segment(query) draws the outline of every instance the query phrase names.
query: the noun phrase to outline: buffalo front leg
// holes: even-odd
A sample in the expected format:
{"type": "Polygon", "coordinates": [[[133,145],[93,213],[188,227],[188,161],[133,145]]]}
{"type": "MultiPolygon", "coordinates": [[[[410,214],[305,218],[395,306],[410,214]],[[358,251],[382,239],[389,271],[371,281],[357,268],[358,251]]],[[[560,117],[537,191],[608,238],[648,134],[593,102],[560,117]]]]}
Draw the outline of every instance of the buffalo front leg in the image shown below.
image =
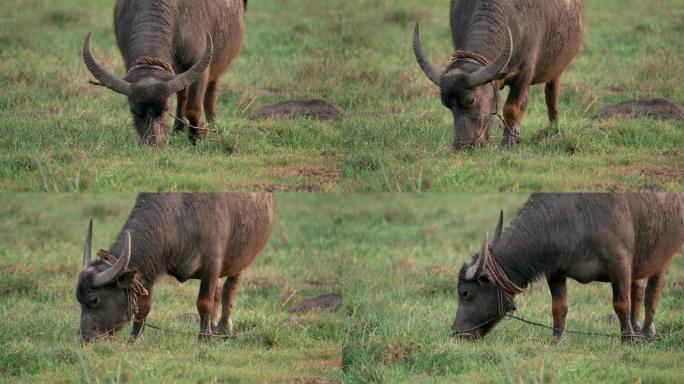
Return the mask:
{"type": "Polygon", "coordinates": [[[558,78],[546,83],[545,88],[545,97],[547,108],[548,115],[550,123],[556,123],[558,119],[558,107],[560,92],[560,79],[558,78]]]}
{"type": "Polygon", "coordinates": [[[187,122],[186,113],[186,107],[188,96],[188,88],[184,89],[184,90],[177,92],[177,96],[176,117],[174,124],[174,132],[179,132],[183,131],[186,125],[185,122],[187,122]]]}
{"type": "Polygon", "coordinates": [[[143,337],[144,325],[151,308],[152,288],[150,287],[146,287],[148,294],[147,296],[143,296],[137,297],[137,312],[134,316],[134,319],[130,337],[128,342],[132,343],[143,337]]]}
{"type": "Polygon", "coordinates": [[[520,130],[522,118],[527,107],[529,82],[525,80],[519,80],[510,87],[510,91],[504,106],[504,133],[502,141],[502,146],[511,146],[520,143],[520,130]]]}
{"type": "Polygon", "coordinates": [[[212,328],[212,315],[214,308],[214,298],[216,286],[218,282],[218,277],[214,275],[203,277],[200,284],[200,289],[197,301],[197,307],[200,318],[200,332],[197,338],[202,341],[208,341],[213,339],[212,328]]]}
{"type": "Polygon", "coordinates": [[[611,278],[611,282],[613,293],[613,304],[614,310],[619,320],[621,329],[621,337],[623,342],[629,341],[636,342],[636,335],[633,331],[630,320],[630,315],[631,303],[630,299],[631,281],[630,275],[627,271],[621,270],[615,272],[611,278]]]}
{"type": "Polygon", "coordinates": [[[192,143],[196,144],[198,139],[207,136],[207,131],[203,129],[206,128],[206,124],[202,123],[201,119],[205,95],[208,84],[208,74],[206,71],[203,76],[190,86],[188,93],[188,98],[186,106],[186,116],[189,122],[189,138],[192,143]]]}
{"type": "Polygon", "coordinates": [[[204,109],[206,118],[209,125],[214,124],[216,117],[216,106],[218,98],[219,88],[219,79],[208,82],[204,100],[204,109]]]}
{"type": "Polygon", "coordinates": [[[568,308],[568,301],[566,281],[566,276],[553,276],[546,279],[549,287],[552,298],[553,333],[552,343],[558,343],[564,339],[565,331],[565,324],[568,308]]]}
{"type": "Polygon", "coordinates": [[[651,338],[655,338],[656,334],[654,323],[653,323],[657,307],[662,293],[665,275],[664,272],[648,278],[648,283],[646,288],[645,301],[645,315],[644,326],[642,332],[644,336],[651,338]]]}
{"type": "Polygon", "coordinates": [[[216,321],[218,317],[218,308],[221,301],[221,294],[222,288],[218,281],[214,290],[213,305],[210,317],[212,324],[212,331],[216,329],[217,325],[216,321]]]}
{"type": "Polygon", "coordinates": [[[642,280],[637,280],[632,282],[631,289],[631,314],[630,318],[632,327],[635,333],[641,333],[640,313],[641,305],[643,304],[644,292],[644,285],[642,280]]]}
{"type": "Polygon", "coordinates": [[[233,306],[238,290],[241,281],[242,275],[240,274],[236,276],[228,277],[223,287],[222,302],[222,310],[221,317],[216,330],[217,334],[232,336],[233,332],[232,315],[233,306]]]}

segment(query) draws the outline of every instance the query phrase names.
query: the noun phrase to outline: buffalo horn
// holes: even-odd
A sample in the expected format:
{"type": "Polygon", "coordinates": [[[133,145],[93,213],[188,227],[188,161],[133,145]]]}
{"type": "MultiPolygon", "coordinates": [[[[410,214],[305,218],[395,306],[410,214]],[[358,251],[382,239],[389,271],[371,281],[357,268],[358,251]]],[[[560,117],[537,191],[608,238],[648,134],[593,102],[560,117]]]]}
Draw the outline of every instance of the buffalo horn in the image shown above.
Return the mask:
{"type": "Polygon", "coordinates": [[[131,253],[131,240],[129,231],[126,229],[124,248],[120,256],[114,265],[106,270],[98,273],[94,276],[93,281],[94,287],[99,287],[107,285],[115,281],[126,269],[130,259],[131,253]]]}
{"type": "Polygon", "coordinates": [[[484,241],[483,242],[477,259],[474,265],[471,266],[466,272],[465,276],[465,280],[474,280],[478,278],[482,272],[485,264],[486,255],[489,251],[488,235],[489,234],[485,233],[484,241]]]}
{"type": "Polygon", "coordinates": [[[472,88],[495,80],[508,64],[512,55],[512,44],[513,46],[511,30],[507,27],[507,37],[505,40],[505,45],[496,58],[484,67],[473,73],[468,76],[468,85],[472,88]]]}
{"type": "Polygon", "coordinates": [[[423,51],[420,39],[419,23],[416,23],[413,38],[413,48],[416,59],[421,69],[428,78],[435,84],[439,86],[443,72],[436,68],[426,57],[423,51]]]}
{"type": "Polygon", "coordinates": [[[187,71],[174,77],[174,78],[168,81],[166,85],[169,94],[175,93],[185,89],[198,80],[209,66],[211,62],[213,54],[213,43],[211,34],[207,33],[205,50],[202,57],[187,71]]]}
{"type": "Polygon", "coordinates": [[[105,70],[95,59],[92,54],[89,46],[90,32],[86,35],[83,47],[83,58],[87,68],[90,72],[101,84],[114,91],[127,96],[131,95],[131,84],[113,75],[105,70]]]}
{"type": "Polygon", "coordinates": [[[91,217],[87,231],[86,238],[84,243],[83,262],[83,268],[85,269],[89,264],[91,259],[92,237],[92,219],[91,217]]]}

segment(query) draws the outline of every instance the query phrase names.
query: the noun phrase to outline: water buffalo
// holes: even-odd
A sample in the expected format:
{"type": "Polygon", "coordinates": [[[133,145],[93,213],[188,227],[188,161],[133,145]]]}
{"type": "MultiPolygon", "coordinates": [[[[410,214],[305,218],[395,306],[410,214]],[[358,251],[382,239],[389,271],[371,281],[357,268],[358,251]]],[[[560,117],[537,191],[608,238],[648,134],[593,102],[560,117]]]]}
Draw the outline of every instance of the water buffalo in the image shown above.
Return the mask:
{"type": "Polygon", "coordinates": [[[162,274],[169,274],[181,282],[191,279],[201,279],[197,307],[200,317],[200,339],[210,339],[215,335],[230,335],[232,331],[231,312],[242,274],[266,244],[271,232],[274,216],[272,194],[140,194],[124,226],[109,251],[100,251],[101,260],[91,260],[92,220],[89,225],[84,247],[83,268],[78,277],[76,297],[81,306],[80,334],[84,341],[110,337],[130,320],[134,322],[131,335],[133,340],[142,335],[146,317],[150,310],[153,285],[162,274]],[[222,304],[221,320],[215,324],[219,300],[222,304]],[[220,277],[227,277],[221,293],[220,277]]]}
{"type": "Polygon", "coordinates": [[[656,308],[662,292],[664,277],[673,257],[684,241],[684,194],[535,194],[528,201],[506,231],[502,233],[503,211],[490,243],[486,237],[478,254],[460,270],[458,285],[459,303],[452,329],[455,334],[477,339],[483,336],[508,313],[516,309],[512,298],[517,294],[522,293],[530,283],[542,277],[546,278],[552,296],[553,336],[556,341],[563,337],[568,304],[565,278],[569,277],[583,284],[595,281],[610,282],[613,290],[613,307],[619,319],[623,342],[643,336],[654,337],[656,332],[653,322],[656,308]],[[646,315],[643,328],[639,324],[640,308],[643,301],[643,279],[648,279],[645,302],[646,315]]]}
{"type": "Polygon", "coordinates": [[[499,92],[504,86],[510,86],[510,91],[503,110],[506,127],[502,145],[518,144],[522,117],[527,105],[529,85],[545,83],[546,102],[550,121],[555,122],[558,116],[558,105],[561,75],[578,51],[583,33],[583,0],[540,0],[518,1],[494,0],[452,0],[450,18],[452,39],[455,50],[450,62],[444,71],[438,69],[428,60],[421,46],[418,23],[414,31],[413,46],[417,61],[425,75],[440,88],[442,104],[452,111],[454,122],[454,138],[453,145],[456,149],[484,145],[489,139],[489,127],[493,115],[498,114],[499,92]]]}
{"type": "Polygon", "coordinates": [[[114,12],[114,24],[117,43],[124,60],[127,74],[121,79],[108,72],[94,59],[89,46],[90,33],[86,36],[83,48],[83,58],[90,73],[103,85],[127,97],[141,145],[165,146],[168,142],[169,95],[177,93],[177,119],[174,128],[178,132],[188,125],[190,139],[194,144],[198,137],[207,134],[206,124],[200,122],[203,109],[208,123],[214,123],[216,116],[215,108],[218,96],[220,76],[239,53],[244,33],[244,12],[247,4],[247,0],[205,0],[201,2],[190,0],[117,0],[114,12]]]}

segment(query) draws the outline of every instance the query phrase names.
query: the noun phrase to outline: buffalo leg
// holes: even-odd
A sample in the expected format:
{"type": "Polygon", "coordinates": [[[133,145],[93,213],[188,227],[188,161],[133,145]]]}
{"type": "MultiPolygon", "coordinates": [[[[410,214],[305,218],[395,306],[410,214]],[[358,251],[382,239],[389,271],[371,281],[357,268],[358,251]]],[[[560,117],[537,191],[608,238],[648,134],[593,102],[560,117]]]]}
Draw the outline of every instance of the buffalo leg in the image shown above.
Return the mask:
{"type": "Polygon", "coordinates": [[[214,297],[216,286],[218,282],[218,277],[214,275],[202,277],[200,286],[200,290],[197,301],[197,307],[200,318],[200,333],[198,337],[199,340],[210,340],[213,338],[212,331],[212,312],[214,305],[214,297]]]}
{"type": "MultiPolygon", "coordinates": [[[[186,116],[191,126],[203,128],[206,126],[201,123],[201,118],[205,95],[208,83],[208,75],[205,71],[205,74],[193,84],[189,87],[188,98],[186,108],[186,116]]],[[[206,131],[190,127],[189,128],[189,140],[195,145],[199,137],[200,138],[206,136],[206,131]]]]}
{"type": "Polygon", "coordinates": [[[218,98],[219,88],[219,80],[217,79],[208,83],[205,95],[204,102],[204,109],[207,121],[210,124],[214,124],[216,117],[216,106],[218,98]]]}
{"type": "Polygon", "coordinates": [[[562,341],[564,337],[565,327],[565,322],[568,309],[568,300],[566,282],[566,276],[560,276],[556,277],[550,277],[546,279],[551,293],[552,299],[553,333],[553,342],[556,343],[562,341]]]}
{"type": "Polygon", "coordinates": [[[502,146],[510,146],[519,143],[520,139],[520,128],[523,115],[527,107],[529,82],[526,78],[518,81],[510,87],[510,91],[504,106],[504,111],[505,129],[502,141],[502,146]]]}
{"type": "Polygon", "coordinates": [[[217,327],[217,334],[230,335],[233,333],[232,316],[233,305],[236,297],[241,280],[242,275],[240,274],[236,276],[228,277],[223,287],[222,304],[222,311],[220,320],[217,327]]]}
{"type": "Polygon", "coordinates": [[[221,292],[222,288],[220,284],[218,283],[217,283],[214,291],[213,304],[211,313],[210,317],[212,324],[212,329],[215,329],[217,325],[216,324],[217,317],[218,313],[218,308],[221,301],[221,292]]]}
{"type": "Polygon", "coordinates": [[[137,302],[138,310],[134,317],[134,319],[130,337],[128,342],[133,342],[142,337],[144,329],[145,322],[151,308],[152,288],[147,286],[148,296],[142,296],[137,298],[137,302]]]}
{"type": "Polygon", "coordinates": [[[659,302],[662,293],[664,281],[665,273],[663,272],[648,279],[645,298],[645,318],[643,332],[644,335],[650,338],[654,338],[656,334],[655,327],[653,323],[657,306],[659,302]]]}
{"type": "Polygon", "coordinates": [[[560,80],[559,78],[545,84],[545,97],[547,108],[549,120],[552,124],[557,122],[558,116],[558,107],[560,92],[560,80]]]}
{"type": "Polygon", "coordinates": [[[184,90],[177,92],[177,98],[176,115],[177,119],[175,119],[174,126],[174,132],[179,132],[183,131],[186,125],[182,122],[187,119],[186,117],[186,105],[188,97],[188,88],[184,89],[184,90]]]}
{"type": "MultiPolygon", "coordinates": [[[[630,295],[631,283],[630,275],[627,271],[619,270],[611,278],[613,294],[613,304],[614,310],[619,320],[621,329],[622,341],[636,341],[636,336],[633,331],[630,321],[630,312],[631,306],[630,295]]],[[[616,269],[620,269],[618,266],[616,269]]]]}
{"type": "Polygon", "coordinates": [[[632,282],[631,289],[631,324],[633,329],[635,333],[641,332],[640,313],[641,305],[643,304],[644,292],[644,285],[642,280],[637,280],[632,282]]]}

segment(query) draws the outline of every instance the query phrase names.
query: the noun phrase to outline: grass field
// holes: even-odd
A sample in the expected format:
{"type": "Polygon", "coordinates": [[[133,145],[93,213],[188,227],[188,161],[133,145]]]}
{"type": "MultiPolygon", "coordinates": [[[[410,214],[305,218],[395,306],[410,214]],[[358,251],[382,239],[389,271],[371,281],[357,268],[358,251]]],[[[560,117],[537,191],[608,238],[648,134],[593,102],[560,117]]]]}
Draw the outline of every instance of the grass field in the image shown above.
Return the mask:
{"type": "MultiPolygon", "coordinates": [[[[159,382],[332,383],[341,376],[340,359],[345,323],[343,312],[335,314],[318,311],[289,315],[289,308],[307,298],[341,290],[338,256],[331,247],[335,222],[327,197],[298,195],[276,197],[276,225],[268,246],[249,269],[237,299],[234,317],[236,338],[209,345],[198,343],[194,335],[169,335],[148,327],[143,341],[132,346],[125,345],[129,326],[120,331],[119,340],[80,347],[75,340],[81,310],[74,296],[77,275],[81,267],[82,255],[81,247],[88,219],[94,217],[94,249],[107,248],[120,229],[134,201],[134,196],[101,194],[84,196],[48,194],[12,195],[0,195],[0,342],[0,382],[75,382],[100,383],[123,382],[159,382]]],[[[149,323],[192,334],[200,329],[197,323],[186,320],[187,314],[196,314],[195,302],[199,283],[193,280],[181,285],[171,278],[165,278],[156,286],[149,323]]]]}
{"type": "MultiPolygon", "coordinates": [[[[674,383],[684,381],[684,260],[680,251],[669,271],[662,300],[656,316],[656,327],[665,339],[633,346],[620,344],[619,328],[613,311],[610,284],[581,285],[569,279],[569,300],[568,329],[616,334],[613,339],[571,335],[561,345],[551,346],[551,331],[536,328],[511,320],[505,320],[480,342],[453,340],[449,335],[457,304],[457,275],[461,265],[480,249],[483,231],[493,232],[500,207],[506,211],[504,230],[526,197],[521,195],[429,195],[394,194],[359,196],[345,200],[345,208],[339,219],[344,223],[339,233],[348,242],[338,250],[345,257],[342,270],[345,305],[350,316],[343,353],[344,382],[425,383],[603,383],[674,383]]],[[[545,282],[536,282],[530,290],[517,298],[517,315],[551,325],[551,300],[545,282]]]]}
{"type": "MultiPolygon", "coordinates": [[[[534,87],[522,132],[523,145],[508,151],[495,146],[461,153],[451,151],[451,116],[438,102],[437,91],[416,67],[409,44],[414,20],[422,20],[424,45],[432,61],[444,65],[450,51],[446,0],[357,0],[330,2],[262,0],[250,4],[245,50],[225,76],[218,111],[218,134],[194,147],[182,135],[174,136],[167,150],[139,149],[125,98],[87,83],[88,75],[79,53],[84,35],[92,30],[92,51],[109,70],[122,75],[122,62],[114,43],[111,0],[7,0],[0,3],[0,62],[0,189],[6,191],[105,191],[204,190],[429,191],[636,190],[643,189],[682,190],[684,127],[683,123],[622,119],[599,122],[588,119],[600,107],[622,100],[660,96],[684,103],[682,60],[684,49],[684,11],[677,0],[586,0],[586,35],[582,49],[563,80],[560,125],[548,127],[541,87],[534,87]],[[345,113],[342,122],[321,123],[303,119],[252,121],[247,117],[261,106],[283,100],[322,97],[339,104],[345,113]]],[[[497,130],[492,142],[498,142],[501,135],[497,130]]]]}

